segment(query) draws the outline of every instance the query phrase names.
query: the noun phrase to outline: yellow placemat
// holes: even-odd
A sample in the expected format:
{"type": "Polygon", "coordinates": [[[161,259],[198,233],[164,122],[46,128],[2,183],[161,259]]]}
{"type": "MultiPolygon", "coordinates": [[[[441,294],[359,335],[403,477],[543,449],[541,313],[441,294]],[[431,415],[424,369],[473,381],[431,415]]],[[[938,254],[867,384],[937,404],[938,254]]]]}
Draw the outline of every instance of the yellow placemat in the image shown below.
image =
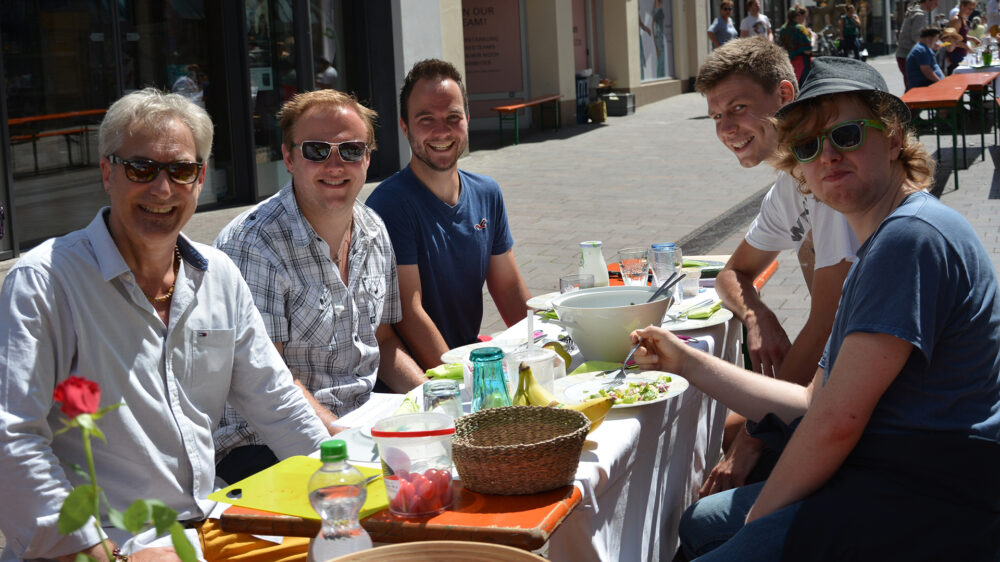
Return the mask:
{"type": "MultiPolygon", "coordinates": [[[[294,456],[232,485],[208,495],[209,499],[249,508],[310,519],[320,519],[308,501],[307,486],[309,478],[322,464],[319,459],[302,456],[294,456]],[[229,493],[239,489],[239,497],[230,497],[229,493]]],[[[359,517],[364,518],[388,507],[388,501],[384,485],[380,478],[368,484],[366,501],[361,510],[359,517]]],[[[381,469],[356,466],[367,477],[380,473],[381,469]]]]}

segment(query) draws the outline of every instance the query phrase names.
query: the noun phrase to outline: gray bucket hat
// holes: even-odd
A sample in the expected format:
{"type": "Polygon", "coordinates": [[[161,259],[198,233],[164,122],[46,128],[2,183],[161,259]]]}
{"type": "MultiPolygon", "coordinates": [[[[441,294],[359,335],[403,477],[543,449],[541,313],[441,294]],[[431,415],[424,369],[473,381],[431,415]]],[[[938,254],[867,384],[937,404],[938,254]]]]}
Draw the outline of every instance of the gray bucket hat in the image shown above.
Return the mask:
{"type": "Polygon", "coordinates": [[[776,112],[775,117],[781,119],[794,107],[807,100],[827,95],[850,92],[874,92],[890,101],[894,111],[904,123],[909,121],[911,117],[910,110],[901,99],[890,93],[883,77],[871,66],[859,60],[843,57],[819,57],[813,60],[811,69],[795,101],[784,106],[776,112]]]}

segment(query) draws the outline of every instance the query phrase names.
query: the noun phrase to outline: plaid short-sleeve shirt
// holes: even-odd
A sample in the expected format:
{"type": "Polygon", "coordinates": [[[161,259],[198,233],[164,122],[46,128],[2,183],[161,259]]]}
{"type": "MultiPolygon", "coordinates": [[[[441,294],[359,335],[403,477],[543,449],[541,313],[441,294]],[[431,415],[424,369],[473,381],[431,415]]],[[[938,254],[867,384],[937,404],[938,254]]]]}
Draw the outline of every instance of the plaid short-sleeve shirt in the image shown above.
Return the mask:
{"type": "MultiPolygon", "coordinates": [[[[290,183],[278,193],[236,218],[218,236],[214,244],[229,255],[240,269],[249,286],[272,341],[282,344],[285,362],[296,377],[322,404],[339,417],[367,402],[377,374],[379,351],[375,333],[380,323],[393,324],[402,319],[395,259],[385,226],[373,210],[355,201],[349,259],[348,283],[344,285],[327,243],[319,237],[298,208],[293,189],[290,183]]],[[[218,460],[234,447],[262,443],[249,424],[228,407],[215,435],[218,460]]]]}

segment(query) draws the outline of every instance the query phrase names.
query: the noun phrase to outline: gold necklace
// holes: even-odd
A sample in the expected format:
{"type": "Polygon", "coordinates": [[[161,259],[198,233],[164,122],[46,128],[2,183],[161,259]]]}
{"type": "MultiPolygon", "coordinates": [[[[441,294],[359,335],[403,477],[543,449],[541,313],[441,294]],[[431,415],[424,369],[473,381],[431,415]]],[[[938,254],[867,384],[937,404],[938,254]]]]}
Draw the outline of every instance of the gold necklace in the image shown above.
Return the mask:
{"type": "Polygon", "coordinates": [[[181,257],[178,246],[175,245],[174,254],[174,268],[175,279],[169,288],[166,294],[158,297],[151,297],[144,293],[149,302],[154,305],[161,304],[170,300],[173,295],[181,257]]]}

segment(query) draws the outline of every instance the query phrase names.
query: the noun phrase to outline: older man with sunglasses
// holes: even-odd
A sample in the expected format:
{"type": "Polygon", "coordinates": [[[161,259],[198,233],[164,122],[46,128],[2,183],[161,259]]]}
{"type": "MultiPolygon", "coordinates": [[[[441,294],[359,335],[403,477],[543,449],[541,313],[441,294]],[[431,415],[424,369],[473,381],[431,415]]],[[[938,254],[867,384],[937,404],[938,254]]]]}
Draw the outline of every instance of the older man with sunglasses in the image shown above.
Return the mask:
{"type": "Polygon", "coordinates": [[[278,546],[244,535],[223,534],[215,520],[206,520],[216,505],[205,498],[215,490],[213,432],[227,404],[255,422],[255,427],[281,458],[314,451],[328,435],[271,344],[246,284],[231,261],[216,249],[189,241],[180,231],[195,211],[211,147],[213,128],[207,112],[182,96],[149,89],[127,95],[110,107],[99,130],[102,180],[111,201],[86,228],[46,242],[24,255],[6,276],[0,298],[0,493],[8,505],[0,511],[0,526],[8,544],[2,558],[72,560],[80,552],[104,561],[112,550],[114,560],[176,560],[169,539],[156,539],[150,531],[134,538],[110,525],[105,512],[103,535],[91,523],[64,535],[57,524],[61,505],[72,489],[88,480],[63,466],[87,466],[89,453],[77,431],[58,433],[65,419],[53,401],[54,388],[74,375],[90,379],[100,386],[100,407],[122,404],[99,419],[105,440],[91,442],[94,466],[107,501],[100,505],[124,512],[134,499],[159,499],[176,512],[197,552],[207,560],[219,559],[218,546],[251,548],[265,559],[278,559],[289,548],[306,551],[303,539],[278,546]]]}
{"type": "MultiPolygon", "coordinates": [[[[332,435],[339,430],[334,420],[366,403],[378,377],[395,392],[405,392],[426,380],[416,363],[405,353],[391,325],[401,318],[396,266],[389,237],[380,218],[356,199],[364,184],[374,137],[374,112],[342,92],[326,89],[296,95],[280,110],[284,162],[293,179],[280,192],[233,220],[219,235],[215,244],[234,260],[247,280],[269,335],[332,435]]],[[[231,483],[272,464],[278,460],[247,422],[229,408],[216,435],[219,476],[231,483]]]]}

